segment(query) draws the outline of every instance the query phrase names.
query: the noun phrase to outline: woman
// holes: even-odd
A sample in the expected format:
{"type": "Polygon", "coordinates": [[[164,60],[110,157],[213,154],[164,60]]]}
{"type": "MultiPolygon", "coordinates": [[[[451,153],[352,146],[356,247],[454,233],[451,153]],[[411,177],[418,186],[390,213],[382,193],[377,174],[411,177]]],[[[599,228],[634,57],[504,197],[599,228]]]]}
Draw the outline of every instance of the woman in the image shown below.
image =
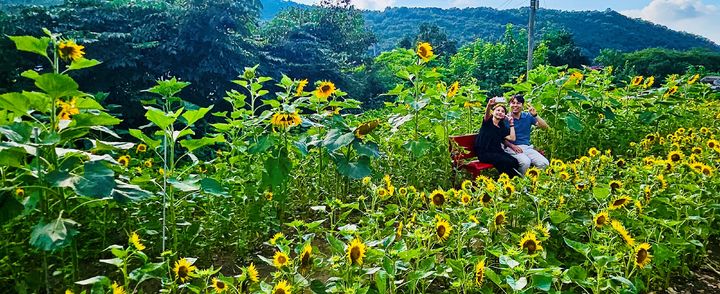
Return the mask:
{"type": "Polygon", "coordinates": [[[497,99],[493,98],[489,100],[485,113],[482,125],[475,140],[474,148],[480,162],[491,163],[501,173],[505,173],[512,177],[520,174],[517,171],[519,164],[517,160],[502,149],[502,144],[505,139],[512,141],[516,139],[514,127],[514,122],[512,116],[506,117],[507,110],[504,105],[495,103],[497,99]],[[505,123],[505,118],[509,118],[509,128],[505,123]]]}

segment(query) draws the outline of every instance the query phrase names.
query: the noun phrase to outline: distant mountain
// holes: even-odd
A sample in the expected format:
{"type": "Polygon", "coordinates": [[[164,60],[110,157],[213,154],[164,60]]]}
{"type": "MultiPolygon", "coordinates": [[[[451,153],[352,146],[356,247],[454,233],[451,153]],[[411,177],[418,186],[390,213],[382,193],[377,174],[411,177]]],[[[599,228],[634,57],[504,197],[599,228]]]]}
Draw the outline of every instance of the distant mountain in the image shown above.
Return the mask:
{"type": "MultiPolygon", "coordinates": [[[[567,11],[540,9],[537,15],[537,37],[541,36],[544,32],[563,29],[572,33],[576,43],[583,50],[583,54],[591,57],[598,56],[600,49],[609,48],[627,52],[656,47],[681,50],[700,47],[720,52],[720,46],[701,36],[671,30],[666,27],[642,20],[629,18],[613,10],[597,11],[567,11]]],[[[445,30],[450,38],[458,41],[460,45],[473,41],[478,38],[491,41],[500,39],[507,23],[526,29],[528,20],[528,9],[519,9],[499,10],[485,7],[460,9],[420,8],[406,8],[389,8],[383,11],[364,11],[367,26],[376,34],[378,42],[376,53],[394,48],[405,35],[416,35],[419,26],[424,22],[433,23],[445,30]]],[[[308,6],[281,0],[261,0],[264,6],[262,14],[264,18],[276,15],[280,10],[290,6],[308,6]]]]}

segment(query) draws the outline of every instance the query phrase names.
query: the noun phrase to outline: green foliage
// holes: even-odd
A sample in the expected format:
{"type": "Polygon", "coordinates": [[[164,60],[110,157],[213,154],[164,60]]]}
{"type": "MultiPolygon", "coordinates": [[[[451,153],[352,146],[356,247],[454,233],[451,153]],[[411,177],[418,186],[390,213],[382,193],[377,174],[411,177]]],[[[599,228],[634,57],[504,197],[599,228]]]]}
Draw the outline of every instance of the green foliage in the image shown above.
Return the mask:
{"type": "Polygon", "coordinates": [[[694,49],[685,51],[681,51],[658,48],[651,48],[634,52],[624,53],[618,51],[607,49],[602,51],[600,56],[595,59],[596,62],[606,66],[612,66],[616,71],[620,77],[637,76],[654,76],[659,80],[663,80],[668,76],[686,71],[689,67],[698,66],[702,67],[709,72],[720,72],[720,52],[701,49],[694,49]]]}
{"type": "Polygon", "coordinates": [[[574,41],[572,34],[566,31],[560,31],[556,32],[545,33],[542,38],[542,45],[548,48],[547,54],[547,64],[554,66],[559,66],[566,65],[572,68],[580,68],[584,65],[589,65],[590,60],[582,54],[581,48],[577,47],[574,41]]]}

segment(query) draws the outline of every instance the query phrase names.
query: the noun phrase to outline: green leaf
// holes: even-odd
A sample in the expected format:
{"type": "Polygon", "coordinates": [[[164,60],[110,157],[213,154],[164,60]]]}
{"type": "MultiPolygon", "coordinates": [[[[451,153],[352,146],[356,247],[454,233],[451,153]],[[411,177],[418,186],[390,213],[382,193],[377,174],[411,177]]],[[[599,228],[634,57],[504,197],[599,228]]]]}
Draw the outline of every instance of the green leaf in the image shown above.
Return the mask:
{"type": "Polygon", "coordinates": [[[532,285],[538,289],[548,292],[550,290],[553,280],[552,276],[544,275],[534,275],[532,278],[532,285]]]}
{"type": "Polygon", "coordinates": [[[511,276],[506,276],[506,281],[511,288],[516,291],[520,291],[526,287],[527,285],[527,278],[525,277],[521,277],[517,280],[516,280],[511,276]]]}
{"type": "Polygon", "coordinates": [[[186,125],[189,126],[193,125],[196,122],[204,117],[213,107],[212,105],[209,107],[205,108],[201,108],[197,110],[189,110],[182,114],[182,116],[186,121],[186,125]]]}
{"type": "Polygon", "coordinates": [[[313,292],[314,293],[319,294],[323,294],[327,293],[325,284],[321,281],[316,279],[317,280],[312,280],[310,283],[310,288],[313,292]]]}
{"type": "Polygon", "coordinates": [[[82,196],[97,198],[102,198],[111,196],[112,192],[115,187],[114,171],[106,166],[104,161],[91,161],[85,163],[83,176],[79,178],[74,188],[75,192],[82,196]]]}
{"type": "Polygon", "coordinates": [[[38,38],[31,36],[7,36],[15,43],[17,50],[22,51],[30,52],[38,54],[42,56],[48,57],[47,52],[51,39],[47,37],[38,38]]]}
{"type": "Polygon", "coordinates": [[[179,141],[180,145],[188,149],[188,152],[191,152],[199,148],[210,145],[213,145],[217,143],[225,142],[225,138],[221,135],[214,137],[204,137],[200,139],[191,139],[183,140],[179,141]]]}
{"type": "Polygon", "coordinates": [[[148,263],[139,268],[132,271],[129,276],[130,279],[137,282],[139,284],[146,280],[155,279],[160,279],[163,277],[165,262],[159,262],[157,263],[148,263]]]}
{"type": "Polygon", "coordinates": [[[512,269],[513,268],[514,268],[521,264],[507,255],[503,255],[499,257],[499,260],[500,264],[505,265],[512,269]]]}
{"type": "Polygon", "coordinates": [[[149,197],[152,195],[151,192],[144,190],[138,186],[125,183],[119,181],[115,181],[115,186],[112,191],[111,196],[114,200],[123,203],[131,201],[136,201],[144,199],[149,197]]]}
{"type": "Polygon", "coordinates": [[[580,282],[584,281],[587,277],[587,271],[581,267],[579,266],[572,266],[565,272],[565,276],[569,279],[574,282],[580,282]]]}
{"type": "Polygon", "coordinates": [[[159,147],[162,142],[159,140],[155,140],[151,138],[144,134],[141,130],[135,129],[130,129],[129,132],[130,135],[138,139],[147,145],[151,150],[156,148],[159,147]]]}
{"type": "Polygon", "coordinates": [[[74,236],[78,234],[77,230],[74,229],[78,225],[74,220],[59,218],[47,224],[42,222],[38,223],[34,228],[31,234],[30,242],[32,246],[45,251],[53,251],[65,247],[71,243],[74,236]]]}
{"type": "Polygon", "coordinates": [[[47,73],[39,76],[35,81],[35,85],[39,88],[46,92],[50,97],[54,99],[62,97],[76,96],[80,96],[83,94],[78,91],[78,85],[72,78],[67,75],[61,74],[47,73]]]}
{"type": "Polygon", "coordinates": [[[358,160],[354,162],[348,162],[345,157],[340,158],[337,164],[337,168],[339,173],[347,177],[354,179],[361,179],[367,176],[371,175],[370,162],[369,157],[365,156],[360,156],[358,160]]]}
{"type": "Polygon", "coordinates": [[[85,280],[75,282],[76,284],[85,286],[94,284],[99,283],[104,286],[109,287],[111,286],[111,282],[109,278],[105,276],[94,276],[96,277],[89,278],[85,280]]]}
{"type": "Polygon", "coordinates": [[[626,278],[618,276],[611,276],[611,279],[619,282],[629,287],[630,288],[629,290],[633,293],[638,293],[638,291],[636,287],[631,281],[626,278]]]}
{"type": "Polygon", "coordinates": [[[486,268],[485,271],[485,275],[498,286],[501,287],[503,284],[501,278],[490,268],[486,268]]]}
{"type": "Polygon", "coordinates": [[[355,140],[352,145],[354,149],[358,152],[359,155],[363,155],[368,157],[375,158],[380,157],[381,155],[379,148],[377,144],[373,142],[363,142],[359,140],[355,140]]]}
{"type": "Polygon", "coordinates": [[[3,224],[21,214],[24,208],[24,207],[14,196],[11,191],[6,191],[0,194],[0,224],[3,224]]]}
{"type": "Polygon", "coordinates": [[[178,181],[177,179],[171,178],[172,179],[168,179],[168,183],[169,183],[175,188],[183,192],[191,192],[196,191],[200,189],[200,188],[196,183],[199,181],[196,179],[190,179],[182,181],[178,181]]]}
{"type": "Polygon", "coordinates": [[[183,82],[179,81],[174,77],[170,78],[172,79],[166,80],[158,80],[157,85],[145,91],[153,93],[158,94],[164,97],[171,97],[178,93],[191,84],[188,82],[183,82]]]}
{"type": "Polygon", "coordinates": [[[378,293],[386,293],[387,284],[388,276],[386,272],[384,271],[378,271],[375,275],[375,284],[377,288],[378,293]]]}
{"type": "Polygon", "coordinates": [[[222,186],[222,184],[218,181],[214,179],[210,178],[205,178],[200,181],[200,186],[203,191],[209,194],[215,195],[218,196],[228,196],[228,190],[222,186]]]}
{"type": "Polygon", "coordinates": [[[26,115],[30,108],[30,102],[28,98],[24,95],[16,92],[11,92],[13,93],[8,93],[0,95],[0,109],[6,109],[15,113],[19,115],[26,115]]]}
{"type": "Polygon", "coordinates": [[[341,241],[332,235],[332,234],[328,233],[326,237],[327,240],[333,252],[333,254],[340,255],[344,255],[345,251],[345,244],[341,241]]]}
{"type": "Polygon", "coordinates": [[[27,122],[18,122],[8,125],[0,126],[0,134],[4,136],[14,142],[22,144],[25,143],[29,143],[31,138],[32,126],[27,122]]]}
{"type": "Polygon", "coordinates": [[[74,60],[71,64],[67,69],[68,71],[73,70],[77,70],[92,67],[97,65],[101,63],[100,61],[94,59],[90,59],[80,58],[81,59],[74,60]]]}
{"type": "Polygon", "coordinates": [[[256,141],[253,139],[250,140],[250,147],[248,151],[251,154],[256,154],[265,152],[266,150],[274,145],[275,141],[274,137],[270,136],[263,136],[259,138],[256,141]]]}
{"type": "Polygon", "coordinates": [[[153,123],[161,129],[166,129],[172,124],[176,121],[176,117],[169,115],[162,111],[158,109],[152,107],[148,107],[145,115],[147,119],[153,123]]]}
{"type": "Polygon", "coordinates": [[[589,255],[591,249],[589,245],[575,241],[571,240],[567,238],[564,238],[565,243],[570,247],[576,251],[582,254],[586,257],[588,257],[588,253],[589,255]]]}
{"type": "Polygon", "coordinates": [[[327,148],[328,152],[333,152],[337,150],[350,144],[355,138],[354,132],[343,133],[338,129],[332,129],[326,136],[325,141],[324,139],[323,145],[327,148]]]}
{"type": "Polygon", "coordinates": [[[553,210],[550,213],[551,222],[556,225],[561,223],[570,218],[571,216],[560,211],[553,210]]]}
{"type": "Polygon", "coordinates": [[[420,157],[428,151],[431,146],[432,146],[430,142],[423,138],[419,138],[421,139],[418,141],[411,141],[402,146],[409,151],[413,153],[414,156],[419,157],[420,157]]]}
{"type": "Polygon", "coordinates": [[[583,130],[583,126],[578,116],[573,113],[569,113],[565,118],[566,123],[568,128],[573,131],[576,132],[580,132],[583,130]]]}
{"type": "Polygon", "coordinates": [[[101,126],[110,126],[117,125],[123,121],[110,115],[104,112],[99,112],[98,114],[86,113],[82,113],[72,116],[72,122],[69,126],[69,128],[79,128],[101,126]]]}

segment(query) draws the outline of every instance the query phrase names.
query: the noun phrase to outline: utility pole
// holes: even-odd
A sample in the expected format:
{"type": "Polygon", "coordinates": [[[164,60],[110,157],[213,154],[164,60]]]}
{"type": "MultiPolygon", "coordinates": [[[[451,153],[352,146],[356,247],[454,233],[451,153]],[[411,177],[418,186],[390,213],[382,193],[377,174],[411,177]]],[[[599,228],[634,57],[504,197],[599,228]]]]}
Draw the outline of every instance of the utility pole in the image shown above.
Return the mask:
{"type": "Polygon", "coordinates": [[[534,33],[535,21],[536,11],[539,7],[539,0],[531,0],[530,5],[530,12],[528,28],[528,45],[527,66],[526,79],[528,78],[530,70],[531,70],[533,65],[534,33]]]}

